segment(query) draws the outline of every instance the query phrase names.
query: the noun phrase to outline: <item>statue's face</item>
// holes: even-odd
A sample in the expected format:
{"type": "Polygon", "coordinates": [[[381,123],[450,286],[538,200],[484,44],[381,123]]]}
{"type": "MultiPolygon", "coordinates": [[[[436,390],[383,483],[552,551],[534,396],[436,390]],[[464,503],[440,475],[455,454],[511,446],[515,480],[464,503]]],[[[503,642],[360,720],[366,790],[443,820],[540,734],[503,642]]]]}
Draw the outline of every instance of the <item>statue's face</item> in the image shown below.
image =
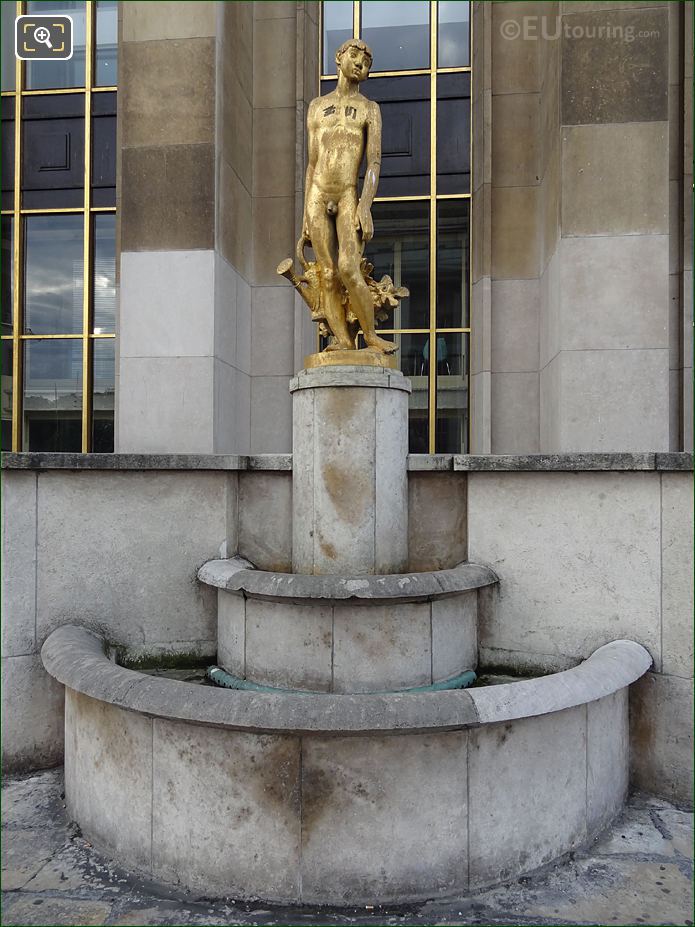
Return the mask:
{"type": "Polygon", "coordinates": [[[367,78],[371,65],[371,61],[369,55],[362,49],[350,45],[337,59],[338,70],[341,71],[348,80],[360,82],[367,78]]]}

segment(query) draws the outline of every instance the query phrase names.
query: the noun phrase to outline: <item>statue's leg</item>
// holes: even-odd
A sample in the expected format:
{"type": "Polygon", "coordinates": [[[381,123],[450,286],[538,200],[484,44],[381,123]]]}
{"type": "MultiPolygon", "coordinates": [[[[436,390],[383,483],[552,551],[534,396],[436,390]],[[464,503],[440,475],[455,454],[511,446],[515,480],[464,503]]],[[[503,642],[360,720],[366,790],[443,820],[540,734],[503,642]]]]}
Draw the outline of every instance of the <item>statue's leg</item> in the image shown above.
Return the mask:
{"type": "Polygon", "coordinates": [[[340,199],[336,224],[338,240],[338,271],[350,297],[350,304],[361,325],[363,335],[367,346],[383,353],[394,353],[397,349],[396,345],[378,336],[375,331],[374,308],[372,296],[361,272],[362,246],[358,232],[355,228],[356,193],[351,191],[340,199]]]}
{"type": "Polygon", "coordinates": [[[354,342],[349,336],[344,309],[341,301],[340,284],[336,266],[337,248],[336,232],[334,219],[327,214],[324,197],[317,191],[310,191],[307,196],[307,217],[313,250],[320,268],[321,276],[320,284],[323,298],[323,304],[326,321],[337,340],[336,344],[330,345],[329,349],[347,349],[354,348],[354,342]]]}

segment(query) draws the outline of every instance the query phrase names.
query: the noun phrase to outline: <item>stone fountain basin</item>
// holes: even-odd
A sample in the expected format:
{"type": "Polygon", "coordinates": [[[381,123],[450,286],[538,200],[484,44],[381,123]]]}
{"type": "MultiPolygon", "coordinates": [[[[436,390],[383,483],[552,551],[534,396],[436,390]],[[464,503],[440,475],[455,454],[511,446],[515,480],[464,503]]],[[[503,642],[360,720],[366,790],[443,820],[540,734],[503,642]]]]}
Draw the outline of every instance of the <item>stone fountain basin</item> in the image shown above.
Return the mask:
{"type": "Polygon", "coordinates": [[[65,775],[68,810],[90,840],[125,867],[208,894],[282,902],[342,905],[414,901],[462,893],[524,874],[582,845],[609,824],[623,804],[629,782],[628,687],[652,665],[646,649],[625,639],[602,646],[577,667],[554,675],[485,688],[417,694],[273,694],[216,689],[150,676],[121,667],[108,660],[103,641],[87,630],[66,625],[53,632],[42,647],[42,659],[48,672],[66,686],[65,775]]]}
{"type": "Polygon", "coordinates": [[[349,693],[405,689],[444,681],[477,666],[478,590],[498,583],[498,576],[486,566],[465,562],[446,570],[384,575],[312,575],[262,571],[240,557],[206,562],[197,573],[200,581],[218,589],[218,662],[230,673],[262,685],[311,691],[349,693]]]}

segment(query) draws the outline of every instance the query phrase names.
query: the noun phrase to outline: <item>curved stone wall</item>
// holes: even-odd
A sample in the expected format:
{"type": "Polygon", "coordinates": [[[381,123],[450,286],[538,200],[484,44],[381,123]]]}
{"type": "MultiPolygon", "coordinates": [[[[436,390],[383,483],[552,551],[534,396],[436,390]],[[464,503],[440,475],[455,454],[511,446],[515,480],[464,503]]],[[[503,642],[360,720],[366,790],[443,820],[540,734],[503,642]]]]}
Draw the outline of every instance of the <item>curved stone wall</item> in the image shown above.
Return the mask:
{"type": "Polygon", "coordinates": [[[62,626],[48,638],[41,653],[47,670],[66,686],[66,794],[69,810],[95,845],[113,854],[121,864],[209,893],[282,902],[346,904],[416,900],[451,895],[521,875],[581,845],[609,823],[624,802],[628,773],[627,686],[647,670],[652,660],[642,646],[628,640],[607,644],[573,670],[538,679],[472,690],[422,694],[360,695],[254,693],[214,689],[147,676],[111,664],[100,639],[81,629],[62,626]]]}

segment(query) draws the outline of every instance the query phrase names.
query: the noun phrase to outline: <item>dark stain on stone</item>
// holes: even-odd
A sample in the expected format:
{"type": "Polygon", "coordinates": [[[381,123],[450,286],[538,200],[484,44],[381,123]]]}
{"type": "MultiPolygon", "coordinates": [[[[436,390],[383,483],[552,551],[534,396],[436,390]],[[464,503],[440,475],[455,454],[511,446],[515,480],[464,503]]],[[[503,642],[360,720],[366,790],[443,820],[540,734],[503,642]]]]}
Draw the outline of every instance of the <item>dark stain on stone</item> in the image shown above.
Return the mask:
{"type": "Polygon", "coordinates": [[[309,833],[313,828],[329,805],[334,789],[334,784],[331,778],[322,769],[309,767],[303,769],[302,778],[302,829],[304,833],[309,833]]]}

